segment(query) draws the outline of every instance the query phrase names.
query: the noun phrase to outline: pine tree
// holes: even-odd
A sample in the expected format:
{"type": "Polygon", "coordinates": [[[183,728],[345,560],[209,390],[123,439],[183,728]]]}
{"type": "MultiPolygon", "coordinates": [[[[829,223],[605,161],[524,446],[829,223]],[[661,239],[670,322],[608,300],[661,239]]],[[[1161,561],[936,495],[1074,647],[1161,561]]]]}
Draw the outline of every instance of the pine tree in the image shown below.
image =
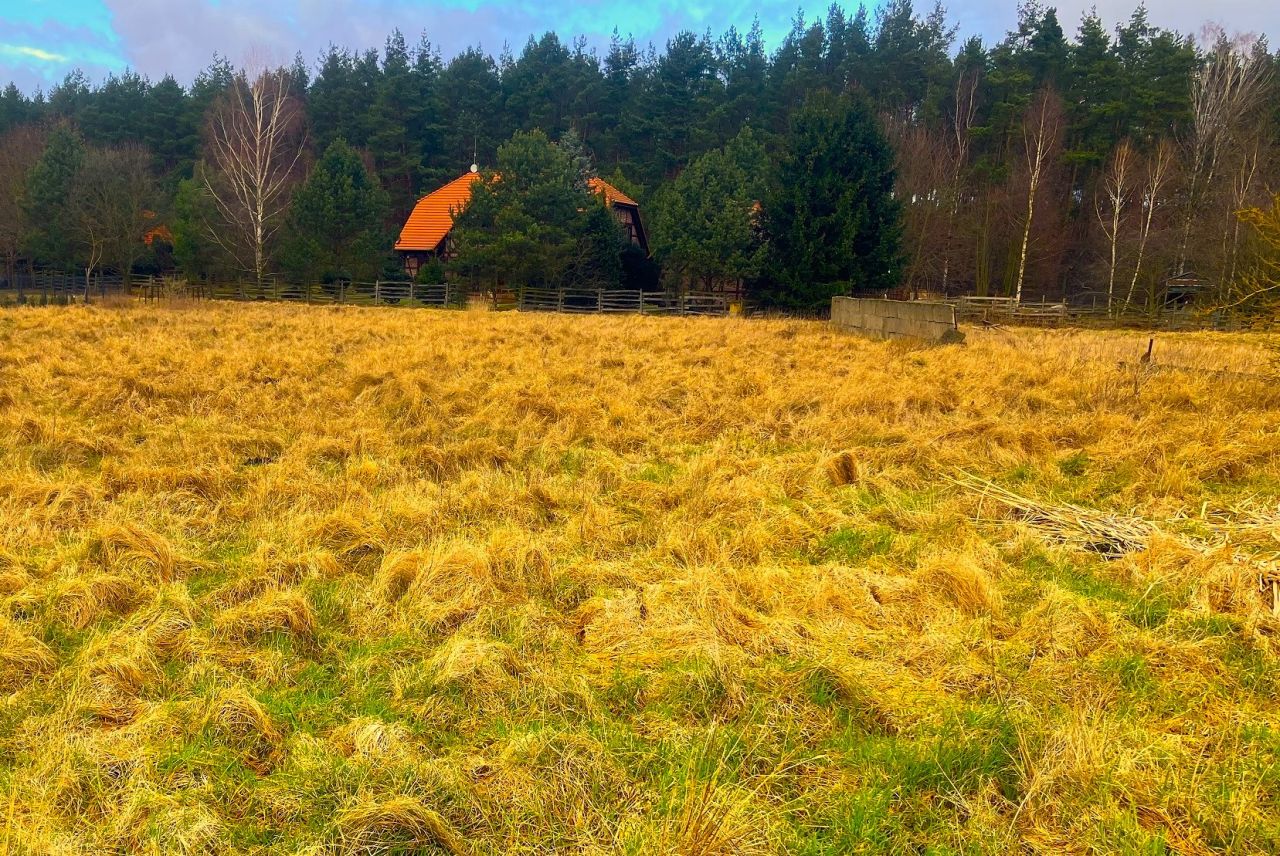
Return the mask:
{"type": "Polygon", "coordinates": [[[413,206],[423,161],[422,140],[410,132],[411,127],[419,125],[419,114],[430,106],[424,103],[420,81],[411,64],[411,58],[402,34],[397,30],[387,39],[378,94],[371,112],[372,129],[368,143],[382,186],[390,196],[390,215],[393,220],[402,222],[413,206]]]}
{"type": "Polygon", "coordinates": [[[1122,68],[1100,19],[1094,11],[1082,18],[1076,41],[1070,51],[1070,70],[1066,101],[1071,128],[1065,157],[1071,164],[1091,170],[1100,167],[1119,139],[1125,123],[1123,114],[1125,106],[1122,100],[1122,68]]]}
{"type": "Polygon", "coordinates": [[[508,124],[503,108],[503,92],[497,66],[493,58],[472,47],[452,59],[441,74],[439,87],[445,131],[442,147],[433,166],[446,176],[456,176],[475,158],[480,165],[491,164],[498,144],[509,135],[508,124]]]}
{"type": "Polygon", "coordinates": [[[697,159],[675,180],[665,185],[655,197],[649,222],[651,243],[656,256],[671,273],[691,278],[707,289],[716,281],[738,282],[756,277],[760,271],[763,254],[756,227],[757,208],[764,192],[763,177],[767,172],[767,158],[763,147],[748,127],[723,149],[712,150],[697,159]]]}
{"type": "Polygon", "coordinates": [[[74,226],[69,215],[69,206],[74,182],[85,157],[84,147],[79,137],[65,126],[59,126],[50,133],[44,152],[31,171],[27,182],[24,209],[29,231],[24,242],[28,254],[38,263],[61,269],[71,269],[77,256],[74,226]]]}
{"type": "Polygon", "coordinates": [[[34,118],[33,106],[14,83],[10,82],[0,94],[0,135],[34,118]]]}
{"type": "Polygon", "coordinates": [[[498,174],[488,172],[474,185],[471,200],[455,222],[452,235],[458,253],[455,268],[475,280],[541,287],[572,285],[593,287],[616,283],[620,275],[621,234],[617,222],[604,206],[604,201],[582,185],[582,164],[570,149],[551,142],[541,130],[518,132],[497,150],[498,174]]]}
{"type": "Polygon", "coordinates": [[[199,147],[199,134],[183,89],[172,76],[167,76],[149,90],[145,124],[142,130],[143,142],[153,154],[157,170],[161,176],[171,177],[167,183],[173,187],[178,179],[190,176],[199,147]]]}
{"type": "Polygon", "coordinates": [[[358,155],[346,142],[340,139],[329,145],[293,198],[290,207],[282,259],[291,272],[303,278],[357,280],[374,278],[383,268],[389,241],[383,226],[387,205],[387,197],[358,155]]]}
{"type": "Polygon", "coordinates": [[[174,198],[171,228],[173,236],[173,255],[178,268],[190,279],[203,279],[215,276],[232,276],[235,271],[234,262],[212,236],[210,230],[218,227],[219,216],[214,200],[207,190],[203,163],[197,162],[193,168],[193,177],[179,180],[174,198]]]}
{"type": "Polygon", "coordinates": [[[770,258],[770,283],[760,297],[783,306],[824,307],[831,297],[856,289],[885,290],[900,283],[902,272],[900,205],[893,199],[894,176],[893,151],[877,125],[871,106],[861,97],[820,94],[809,101],[794,118],[764,211],[770,258]]]}

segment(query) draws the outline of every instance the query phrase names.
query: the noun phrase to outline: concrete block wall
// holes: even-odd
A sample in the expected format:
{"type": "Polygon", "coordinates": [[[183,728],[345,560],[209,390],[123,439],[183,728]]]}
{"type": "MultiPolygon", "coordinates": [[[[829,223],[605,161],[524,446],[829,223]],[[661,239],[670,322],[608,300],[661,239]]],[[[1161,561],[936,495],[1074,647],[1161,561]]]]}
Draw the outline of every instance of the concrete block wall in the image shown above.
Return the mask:
{"type": "Polygon", "coordinates": [[[963,335],[958,330],[954,306],[946,303],[921,301],[901,301],[882,299],[836,297],[832,299],[831,321],[837,328],[880,338],[910,338],[947,343],[963,341],[963,335]]]}

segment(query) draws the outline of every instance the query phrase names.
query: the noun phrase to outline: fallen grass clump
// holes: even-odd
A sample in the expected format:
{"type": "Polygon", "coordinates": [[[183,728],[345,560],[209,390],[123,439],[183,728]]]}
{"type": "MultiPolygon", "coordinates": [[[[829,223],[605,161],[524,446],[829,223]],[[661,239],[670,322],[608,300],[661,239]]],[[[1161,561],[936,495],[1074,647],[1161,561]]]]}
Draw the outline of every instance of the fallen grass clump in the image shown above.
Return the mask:
{"type": "Polygon", "coordinates": [[[978,329],[963,347],[932,349],[849,337],[813,322],[598,317],[209,304],[0,309],[0,853],[595,854],[1280,852],[1280,796],[1280,387],[1274,375],[1275,336],[1197,333],[1160,336],[1145,367],[1146,335],[978,329]]]}

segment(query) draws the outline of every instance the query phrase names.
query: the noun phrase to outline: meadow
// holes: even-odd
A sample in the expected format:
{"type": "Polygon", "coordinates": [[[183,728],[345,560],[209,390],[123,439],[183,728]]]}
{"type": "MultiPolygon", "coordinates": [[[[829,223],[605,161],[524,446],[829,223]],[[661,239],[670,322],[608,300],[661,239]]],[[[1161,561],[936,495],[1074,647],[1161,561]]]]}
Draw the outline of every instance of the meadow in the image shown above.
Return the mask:
{"type": "Polygon", "coordinates": [[[1280,506],[1280,338],[1261,334],[1159,334],[1148,366],[1145,334],[972,329],[964,346],[937,348],[856,339],[818,322],[548,315],[222,304],[0,309],[0,854],[419,853],[481,854],[1260,853],[1280,851],[1280,621],[1274,604],[1280,506]]]}

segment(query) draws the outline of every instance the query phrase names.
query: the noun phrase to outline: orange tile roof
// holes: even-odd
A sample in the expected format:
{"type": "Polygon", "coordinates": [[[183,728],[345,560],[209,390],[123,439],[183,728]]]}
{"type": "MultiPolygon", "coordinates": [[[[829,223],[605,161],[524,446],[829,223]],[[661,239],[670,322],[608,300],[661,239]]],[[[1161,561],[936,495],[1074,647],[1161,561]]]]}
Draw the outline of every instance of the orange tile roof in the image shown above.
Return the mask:
{"type": "Polygon", "coordinates": [[[153,245],[154,241],[158,239],[168,244],[172,245],[174,240],[171,230],[162,223],[147,230],[144,234],[144,244],[149,247],[153,245]]]}
{"type": "Polygon", "coordinates": [[[600,178],[591,178],[588,183],[592,191],[598,194],[603,194],[607,204],[612,205],[617,204],[638,207],[638,203],[612,185],[600,178]]]}
{"type": "Polygon", "coordinates": [[[468,172],[419,200],[405,224],[395,245],[395,250],[414,251],[434,251],[453,226],[453,214],[460,210],[469,202],[472,191],[472,183],[480,179],[479,173],[468,172]]]}
{"type": "MultiPolygon", "coordinates": [[[[481,177],[478,173],[468,172],[422,198],[418,201],[405,224],[395,245],[395,249],[401,251],[435,251],[452,227],[454,216],[469,202],[472,192],[472,184],[481,177]]],[[[591,178],[588,183],[594,193],[603,195],[607,204],[639,207],[635,201],[612,185],[599,178],[591,178]]]]}

